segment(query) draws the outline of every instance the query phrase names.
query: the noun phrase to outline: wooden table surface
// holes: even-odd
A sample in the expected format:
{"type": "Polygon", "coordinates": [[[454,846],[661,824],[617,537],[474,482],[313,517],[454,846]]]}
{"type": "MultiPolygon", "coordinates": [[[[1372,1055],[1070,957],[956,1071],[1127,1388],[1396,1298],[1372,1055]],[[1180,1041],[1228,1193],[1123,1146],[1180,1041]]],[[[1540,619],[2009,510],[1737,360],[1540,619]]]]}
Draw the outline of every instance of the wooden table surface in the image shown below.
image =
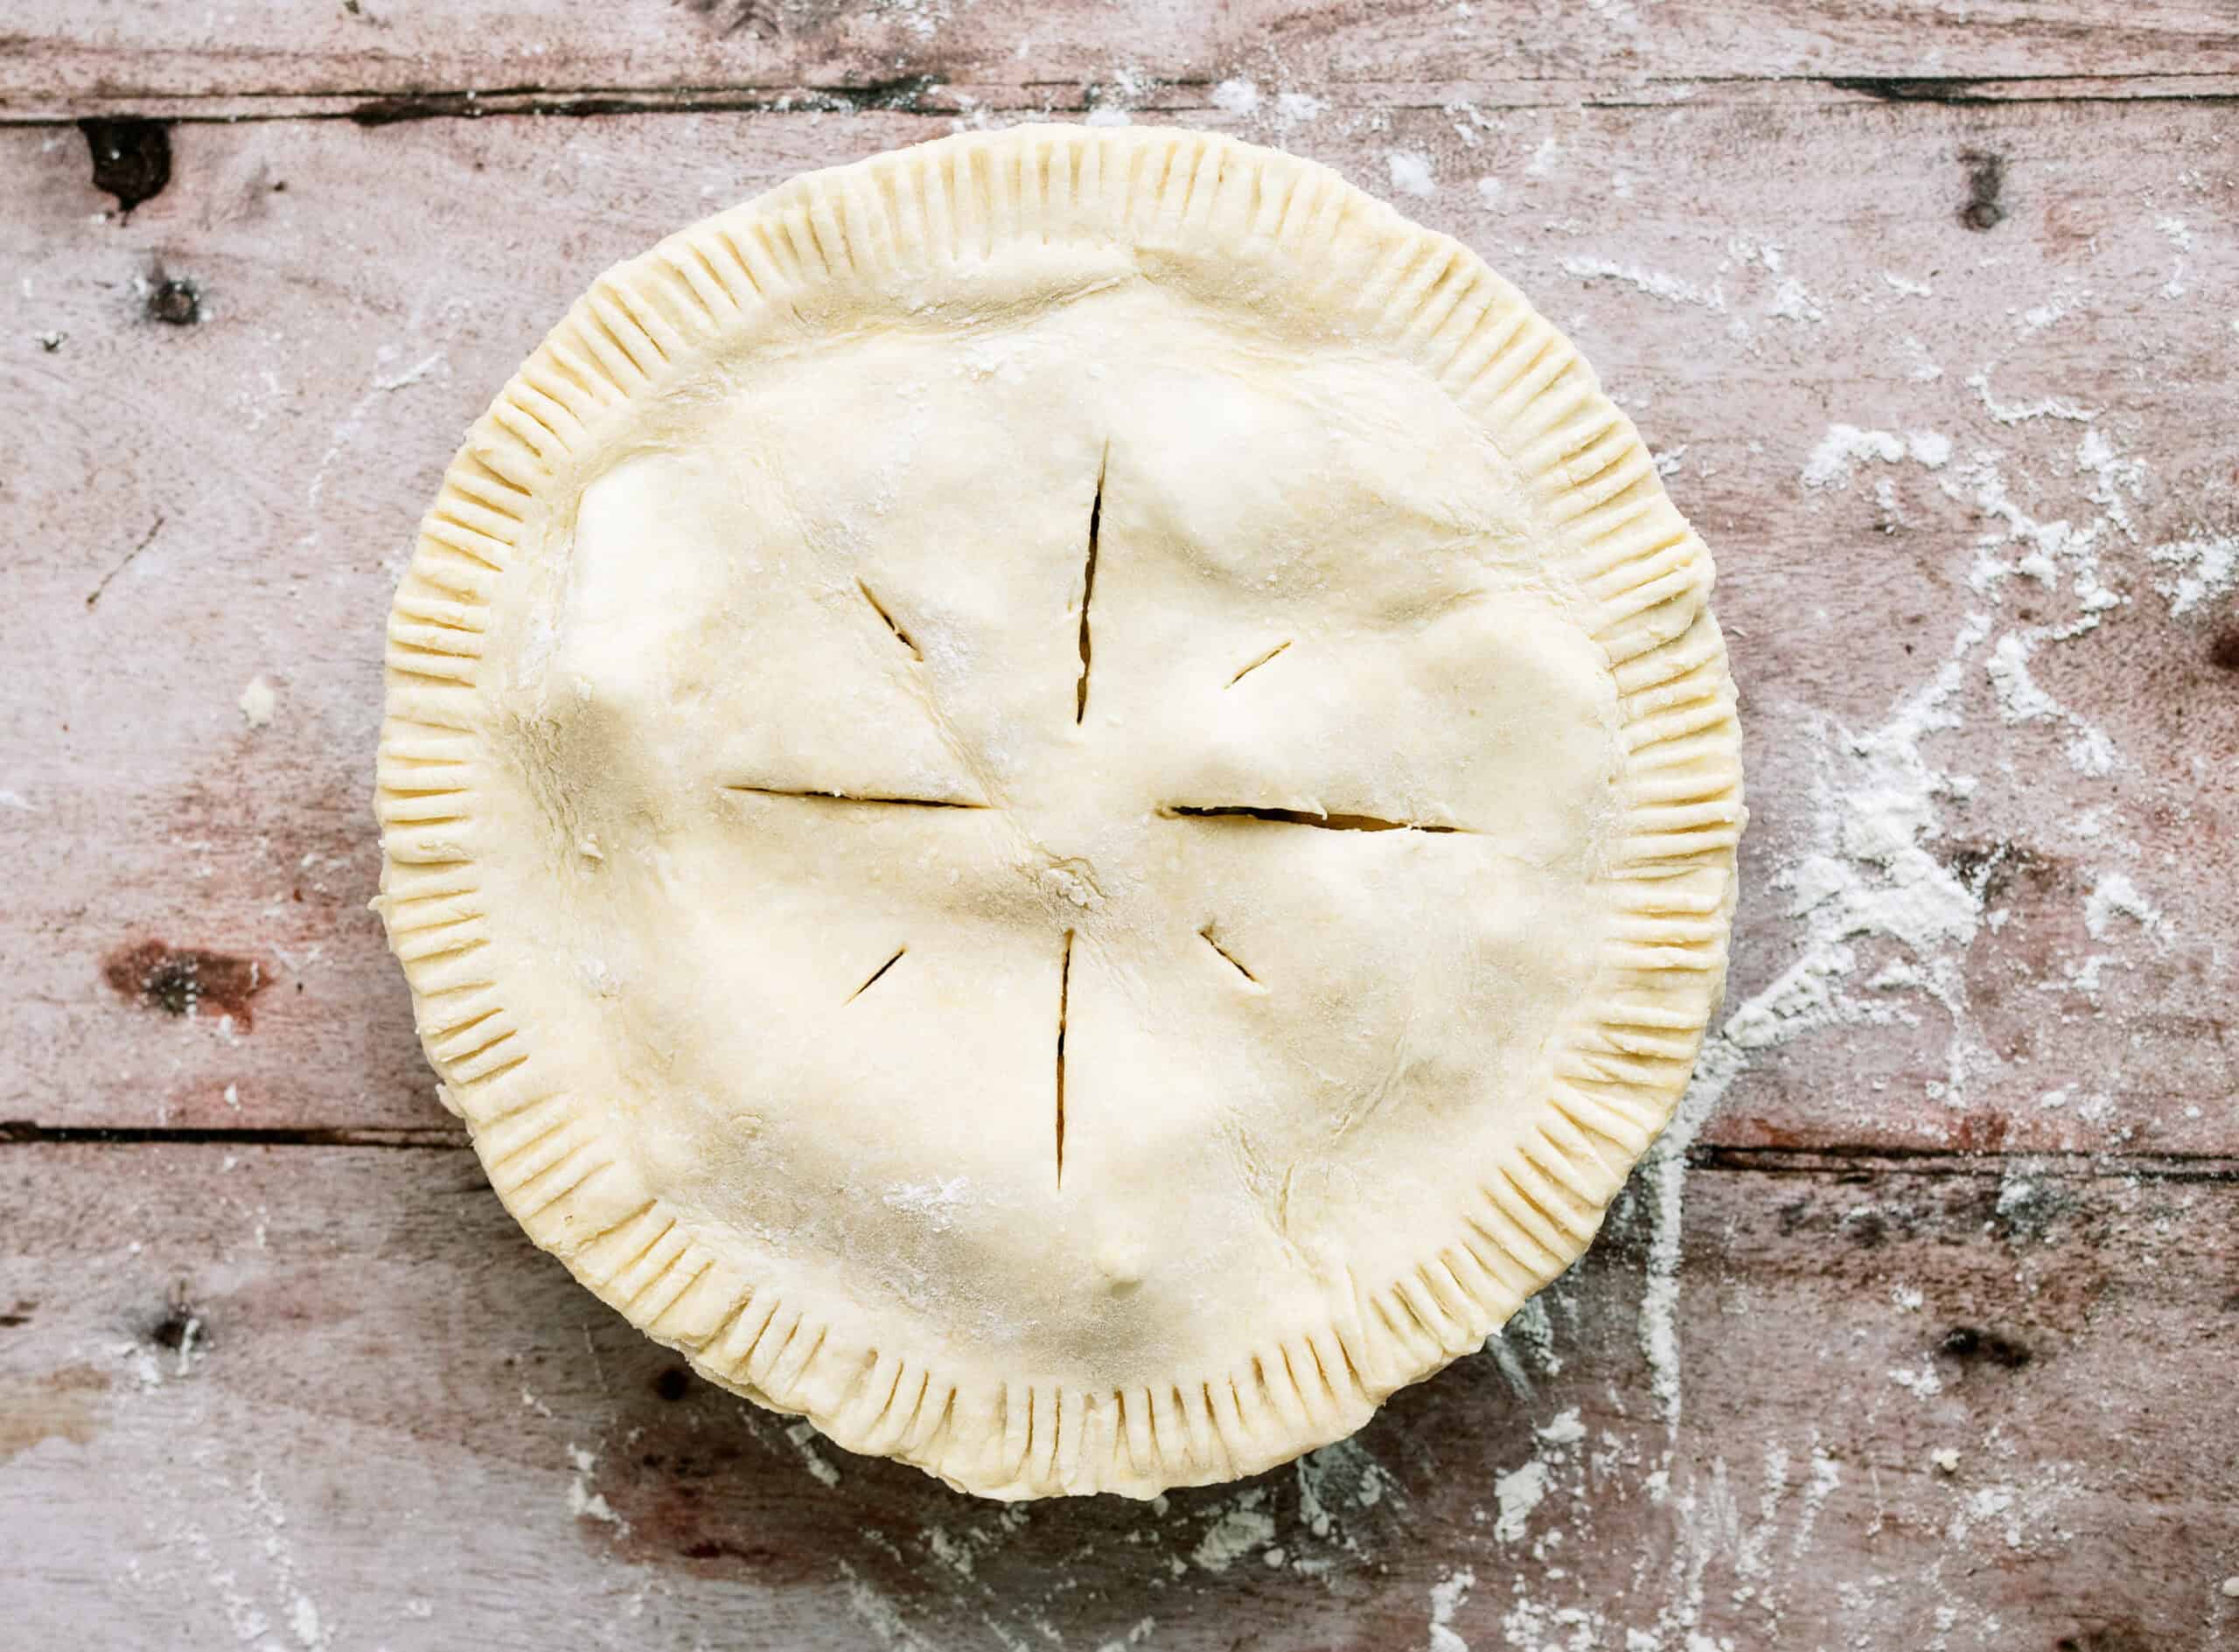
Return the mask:
{"type": "Polygon", "coordinates": [[[2239,1646],[2239,9],[2229,0],[1960,3],[1470,0],[685,0],[122,3],[4,0],[0,21],[0,1643],[97,1648],[1496,1649],[1704,1652],[1761,1648],[2134,1652],[2239,1646]],[[1582,344],[1716,553],[1746,722],[1752,810],[1728,1010],[1681,1116],[1587,1258],[1480,1354],[1398,1398],[1359,1437],[1248,1483],[1168,1496],[1000,1508],[863,1459],[699,1384],[573,1284],[504,1216],[434,1091],[374,919],[370,783],[383,617],[418,514],[459,434],[565,303],[607,262],[796,171],[952,130],[1045,115],[1192,122],[1306,152],[1479,249],[1582,344]]]}

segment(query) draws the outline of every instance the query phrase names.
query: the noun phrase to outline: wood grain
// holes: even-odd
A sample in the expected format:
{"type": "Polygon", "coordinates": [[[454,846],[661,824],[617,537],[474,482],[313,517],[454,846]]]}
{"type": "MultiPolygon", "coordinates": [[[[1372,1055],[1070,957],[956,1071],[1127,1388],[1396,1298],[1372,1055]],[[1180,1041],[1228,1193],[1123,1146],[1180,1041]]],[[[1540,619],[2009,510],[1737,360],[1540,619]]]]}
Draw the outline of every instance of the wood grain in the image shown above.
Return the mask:
{"type": "MultiPolygon", "coordinates": [[[[1729,1006],[1754,1016],[1720,1047],[1723,1100],[1701,1140],[1734,1147],[2239,1152],[2229,993],[2239,892],[2224,876],[2239,816],[2239,614],[2211,579],[2188,602],[2178,581],[2228,566],[2239,498],[2228,438],[2239,278],[2228,124],[2213,108],[2094,103],[2048,108],[1916,106],[1326,114],[1287,137],[1481,249],[1575,336],[1665,460],[1671,488],[1717,551],[1747,733],[1753,824],[1729,1006]],[[1896,845],[1859,840],[1860,807],[1895,796],[1896,845]],[[1941,931],[1907,916],[1913,895],[1943,903],[1941,931]]],[[[0,943],[14,997],[0,1115],[43,1127],[446,1133],[374,922],[368,771],[379,696],[379,624],[417,515],[460,429],[590,275],[674,226],[799,171],[922,136],[939,123],[889,112],[176,127],[169,186],[122,217],[98,190],[80,135],[17,129],[0,136],[0,416],[38,447],[0,486],[8,567],[0,648],[13,667],[0,708],[0,845],[11,873],[0,943]],[[253,727],[237,703],[254,678],[275,693],[270,723],[253,727]],[[230,1022],[211,981],[255,969],[230,1022]]],[[[1284,136],[1257,115],[1224,120],[1250,136],[1284,136]]]]}
{"type": "Polygon", "coordinates": [[[1698,1170],[1678,1281],[1684,1299],[1676,1418],[1654,1391],[1640,1344],[1644,1223],[1629,1203],[1603,1242],[1504,1342],[1399,1398],[1357,1440],[1251,1482],[1139,1505],[1106,1498],[1007,1509],[965,1497],[899,1464],[854,1458],[694,1380],[529,1248],[458,1149],[0,1147],[0,1201],[16,1215],[0,1270],[0,1533],[10,1558],[10,1635],[24,1644],[436,1648],[777,1646],[1281,1648],[1539,1647],[2212,1648],[2239,1640],[2239,1606],[2217,1587],[2239,1565],[2239,1467],[2228,1449],[2229,1369],[2239,1351],[2239,1191],[2227,1167],[2177,1176],[1939,1163],[1880,1175],[1698,1170]]]}
{"type": "Polygon", "coordinates": [[[1852,95],[1891,98],[2032,96],[2066,79],[2070,94],[2155,96],[2230,89],[2239,68],[2239,25],[2215,0],[2159,0],[2047,8],[2007,0],[1966,7],[1909,0],[1844,0],[1801,7],[1775,0],[1610,0],[1588,7],[1253,0],[1198,9],[1159,0],[1057,8],[1015,0],[639,0],[602,6],[480,0],[428,9],[376,0],[309,7],[278,0],[240,0],[221,10],[20,0],[0,56],[0,106],[17,115],[101,112],[162,96],[213,100],[240,114],[267,95],[334,97],[344,107],[443,94],[529,87],[616,94],[836,91],[844,98],[1074,110],[1105,106],[1203,108],[1218,82],[1241,80],[1326,101],[1416,104],[1553,94],[1561,101],[1704,96],[1744,81],[1851,81],[1852,95]]]}

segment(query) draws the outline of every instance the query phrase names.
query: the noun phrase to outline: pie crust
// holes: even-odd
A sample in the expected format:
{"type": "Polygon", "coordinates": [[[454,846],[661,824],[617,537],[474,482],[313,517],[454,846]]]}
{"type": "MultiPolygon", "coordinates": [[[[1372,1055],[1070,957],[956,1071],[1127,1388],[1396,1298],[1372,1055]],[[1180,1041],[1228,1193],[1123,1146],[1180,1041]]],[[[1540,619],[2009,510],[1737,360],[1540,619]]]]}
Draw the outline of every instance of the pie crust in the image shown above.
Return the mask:
{"type": "Polygon", "coordinates": [[[951,138],[802,178],[683,232],[599,279],[473,427],[423,524],[391,617],[378,789],[384,917],[431,1061],[507,1208],[588,1286],[724,1387],[987,1497],[1126,1493],[1245,1476],[1357,1429],[1386,1395],[1470,1351],[1579,1255],[1679,1096],[1722,987],[1741,807],[1738,728],[1705,548],[1667,498],[1643,444],[1568,343],[1472,253],[1294,157],[1187,130],[1039,126],[951,138]]]}

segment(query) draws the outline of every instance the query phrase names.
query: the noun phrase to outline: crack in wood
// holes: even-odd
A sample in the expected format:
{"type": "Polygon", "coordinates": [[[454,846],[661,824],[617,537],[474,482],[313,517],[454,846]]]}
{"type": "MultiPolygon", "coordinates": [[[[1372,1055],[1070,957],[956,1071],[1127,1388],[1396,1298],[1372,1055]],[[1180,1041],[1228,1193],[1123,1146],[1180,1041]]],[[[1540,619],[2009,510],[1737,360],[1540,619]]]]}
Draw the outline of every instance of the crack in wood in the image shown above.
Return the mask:
{"type": "MultiPolygon", "coordinates": [[[[62,127],[107,115],[121,104],[171,124],[346,121],[367,129],[422,120],[627,116],[670,114],[791,115],[812,121],[834,112],[868,110],[947,122],[971,107],[1051,115],[1080,115],[1092,108],[1079,83],[1071,80],[947,84],[925,76],[926,85],[902,82],[868,86],[722,82],[667,86],[562,85],[400,90],[360,87],[300,90],[276,87],[179,90],[157,87],[64,94],[54,107],[31,111],[0,110],[0,126],[62,127]],[[255,106],[283,101],[329,106],[265,109],[255,106]]],[[[1676,108],[1727,109],[1737,102],[1702,92],[1779,96],[1832,92],[1888,105],[2001,106],[2239,102],[2229,73],[2167,71],[2108,74],[2082,71],[2063,74],[1916,76],[1750,74],[1663,76],[1621,83],[1576,80],[1518,80],[1491,92],[1475,86],[1474,104],[1482,113],[1526,112],[1561,107],[1669,114],[1676,108]]],[[[1395,114],[1449,112],[1453,100],[1424,96],[1414,83],[1385,98],[1376,81],[1333,86],[1329,101],[1339,108],[1395,114]]],[[[1144,116],[1203,115],[1210,96],[1158,98],[1135,106],[1144,116]]],[[[1216,81],[1188,76],[1159,82],[1163,91],[1210,94],[1216,81]]]]}
{"type": "Polygon", "coordinates": [[[2229,1154],[2174,1153],[2125,1154],[2077,1149],[1957,1150],[1945,1147],[1834,1142],[1814,1147],[1783,1147],[1697,1144],[1686,1149],[1685,1161],[1691,1171],[1777,1175],[1910,1175],[1997,1179],[2007,1176],[2016,1164],[2027,1166],[2033,1175],[2057,1177],[2239,1184],[2239,1159],[2229,1154]]]}
{"type": "Polygon", "coordinates": [[[323,1126],[53,1126],[20,1119],[0,1121],[0,1147],[56,1145],[136,1146],[314,1147],[420,1150],[469,1148],[471,1145],[464,1126],[443,1128],[323,1126]]]}
{"type": "MultiPolygon", "coordinates": [[[[1881,1145],[1832,1143],[1815,1148],[1759,1147],[1697,1144],[1685,1154],[1690,1170],[1705,1175],[1877,1175],[2000,1179],[2019,1163],[2038,1175],[2080,1179],[2239,1186],[2239,1157],[2223,1154],[2112,1154],[2082,1149],[1970,1151],[1881,1145]]],[[[80,1146],[117,1147],[324,1147],[385,1151],[473,1151],[464,1128],[314,1126],[150,1126],[48,1125],[28,1119],[0,1120],[0,1148],[80,1146]]],[[[1061,985],[1061,1004],[1070,996],[1061,985]]]]}
{"type": "Polygon", "coordinates": [[[1308,826],[1325,830],[1365,832],[1409,831],[1433,834],[1476,835],[1473,828],[1452,825],[1415,822],[1350,813],[1329,813],[1248,805],[1176,805],[1161,806],[1157,812],[1164,819],[1231,819],[1308,826]]]}

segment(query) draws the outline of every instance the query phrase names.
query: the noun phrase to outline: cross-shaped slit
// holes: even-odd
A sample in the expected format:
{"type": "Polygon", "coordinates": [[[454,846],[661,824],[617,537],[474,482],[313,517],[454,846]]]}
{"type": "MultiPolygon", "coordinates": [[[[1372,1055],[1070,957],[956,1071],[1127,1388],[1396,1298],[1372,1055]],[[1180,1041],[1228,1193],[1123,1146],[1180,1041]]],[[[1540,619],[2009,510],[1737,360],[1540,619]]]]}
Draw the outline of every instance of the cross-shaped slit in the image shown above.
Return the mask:
{"type": "MultiPolygon", "coordinates": [[[[1238,826],[1297,826],[1326,831],[1370,833],[1409,832],[1436,835],[1474,834],[1474,828],[1444,822],[1225,803],[1167,803],[1154,811],[1160,818],[1238,826]]],[[[1092,685],[1093,647],[1092,610],[1101,557],[1103,515],[1108,481],[1110,444],[1101,450],[1089,510],[1076,621],[1078,667],[1072,694],[1075,727],[1084,726],[1092,685]]],[[[737,782],[723,785],[726,791],[843,809],[897,807],[932,810],[986,811],[995,805],[980,800],[737,782]]],[[[1072,963],[1078,931],[1066,927],[1060,947],[1053,1080],[1053,1164],[1056,1186],[1063,1189],[1067,1147],[1068,1069],[1072,963]]],[[[1234,972],[1239,989],[1264,994],[1268,986],[1222,938],[1217,923],[1208,922],[1196,932],[1223,967],[1234,972]]],[[[926,657],[914,637],[865,578],[855,578],[857,592],[880,623],[919,667],[926,657]]],[[[1232,688],[1289,650],[1296,639],[1285,638],[1245,661],[1222,686],[1232,688]]],[[[842,1000],[850,1004],[868,993],[903,962],[909,948],[901,944],[842,1000]]]]}

